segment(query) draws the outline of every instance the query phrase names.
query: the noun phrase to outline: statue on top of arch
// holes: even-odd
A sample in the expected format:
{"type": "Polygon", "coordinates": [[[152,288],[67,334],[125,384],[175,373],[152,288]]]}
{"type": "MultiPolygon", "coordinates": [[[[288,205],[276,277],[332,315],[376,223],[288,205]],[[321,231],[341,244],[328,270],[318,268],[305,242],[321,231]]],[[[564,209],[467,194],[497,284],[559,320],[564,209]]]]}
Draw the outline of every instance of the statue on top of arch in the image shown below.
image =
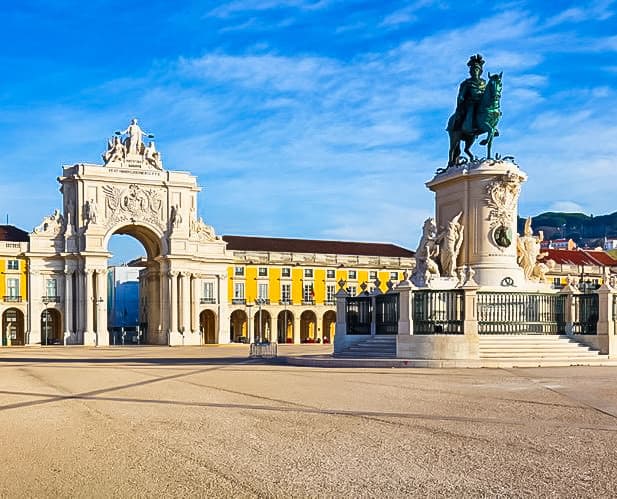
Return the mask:
{"type": "Polygon", "coordinates": [[[116,131],[115,136],[108,140],[107,150],[102,155],[105,166],[118,163],[122,166],[139,167],[145,166],[159,170],[163,169],[160,153],[156,149],[154,141],[150,140],[146,146],[143,140],[146,137],[153,140],[154,135],[143,131],[138,124],[138,120],[135,117],[125,131],[116,131]]]}

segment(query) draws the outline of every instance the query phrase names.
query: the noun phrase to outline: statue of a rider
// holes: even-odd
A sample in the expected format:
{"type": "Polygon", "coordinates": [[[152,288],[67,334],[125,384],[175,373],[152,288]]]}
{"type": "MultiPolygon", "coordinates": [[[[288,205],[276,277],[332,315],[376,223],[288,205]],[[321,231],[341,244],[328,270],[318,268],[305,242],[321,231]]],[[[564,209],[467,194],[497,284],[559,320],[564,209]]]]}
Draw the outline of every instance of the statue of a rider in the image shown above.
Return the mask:
{"type": "Polygon", "coordinates": [[[469,68],[470,76],[460,84],[454,116],[454,121],[451,125],[451,131],[460,131],[466,134],[474,134],[478,132],[477,115],[477,111],[486,86],[486,81],[481,76],[483,70],[484,60],[480,54],[472,55],[467,64],[469,68]]]}

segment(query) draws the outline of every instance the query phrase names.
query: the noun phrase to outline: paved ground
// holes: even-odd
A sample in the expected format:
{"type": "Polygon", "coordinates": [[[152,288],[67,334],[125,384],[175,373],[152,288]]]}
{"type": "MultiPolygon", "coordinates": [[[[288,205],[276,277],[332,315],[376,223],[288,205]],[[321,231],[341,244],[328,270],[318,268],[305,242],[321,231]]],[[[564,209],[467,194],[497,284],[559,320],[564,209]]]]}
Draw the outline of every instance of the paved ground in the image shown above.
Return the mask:
{"type": "MultiPolygon", "coordinates": [[[[0,349],[0,497],[99,497],[206,496],[265,497],[540,496],[617,497],[617,367],[587,367],[528,369],[330,369],[261,364],[248,360],[246,345],[200,348],[147,347],[98,349],[53,347],[0,349]]],[[[326,353],[328,346],[281,346],[282,354],[326,353]]]]}

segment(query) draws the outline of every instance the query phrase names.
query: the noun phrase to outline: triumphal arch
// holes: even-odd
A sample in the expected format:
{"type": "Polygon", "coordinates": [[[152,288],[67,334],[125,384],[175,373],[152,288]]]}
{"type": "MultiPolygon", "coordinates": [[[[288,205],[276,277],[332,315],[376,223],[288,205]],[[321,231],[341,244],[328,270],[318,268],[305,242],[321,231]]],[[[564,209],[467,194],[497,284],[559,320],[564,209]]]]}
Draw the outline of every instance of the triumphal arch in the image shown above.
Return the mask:
{"type": "Polygon", "coordinates": [[[27,343],[49,342],[49,328],[39,319],[44,311],[46,320],[56,321],[56,340],[66,344],[109,345],[107,326],[107,283],[108,243],[113,234],[128,234],[140,241],[146,251],[146,260],[140,278],[140,319],[145,329],[145,339],[150,344],[193,345],[202,343],[199,314],[208,308],[216,319],[217,343],[229,342],[226,308],[227,286],[226,271],[233,260],[226,250],[226,243],[197,215],[198,187],[196,177],[187,172],[166,170],[151,134],[143,131],[135,118],[125,130],[119,131],[108,141],[102,164],[81,163],[64,167],[59,179],[63,210],[54,210],[31,234],[28,283],[30,294],[27,333],[27,343]],[[200,285],[206,280],[215,284],[215,303],[200,304],[200,285]]]}

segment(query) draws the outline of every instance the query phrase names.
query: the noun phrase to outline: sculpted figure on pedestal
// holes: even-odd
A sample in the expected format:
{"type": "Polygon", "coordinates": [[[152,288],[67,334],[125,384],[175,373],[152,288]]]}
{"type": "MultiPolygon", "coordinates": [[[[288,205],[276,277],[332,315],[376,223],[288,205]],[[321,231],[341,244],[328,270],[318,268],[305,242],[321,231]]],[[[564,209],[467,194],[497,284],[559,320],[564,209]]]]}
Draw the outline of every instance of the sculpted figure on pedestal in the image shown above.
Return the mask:
{"type": "Polygon", "coordinates": [[[89,201],[86,201],[84,213],[85,222],[95,224],[97,223],[98,210],[97,205],[94,199],[90,199],[89,201]]]}
{"type": "Polygon", "coordinates": [[[150,141],[148,145],[144,150],[144,157],[145,161],[158,170],[162,170],[162,167],[160,157],[160,153],[156,150],[155,146],[154,141],[150,141]]]}
{"type": "Polygon", "coordinates": [[[450,144],[448,166],[454,166],[462,162],[460,142],[464,140],[465,146],[464,151],[472,162],[475,158],[470,149],[477,136],[487,133],[486,138],[481,141],[481,145],[487,145],[487,158],[491,158],[491,149],[493,137],[499,136],[497,125],[501,115],[500,108],[500,102],[502,86],[502,73],[491,75],[489,72],[489,79],[488,83],[481,77],[484,61],[480,53],[470,57],[468,64],[470,77],[463,81],[459,88],[455,112],[448,121],[447,130],[449,134],[450,144]]]}
{"type": "Polygon", "coordinates": [[[416,252],[415,258],[416,264],[412,274],[412,282],[417,286],[426,286],[430,281],[432,277],[439,277],[439,269],[435,259],[439,256],[439,247],[436,241],[437,231],[435,220],[432,218],[427,218],[424,223],[422,235],[418,246],[416,252]]]}
{"type": "Polygon", "coordinates": [[[531,217],[528,217],[525,223],[524,230],[524,236],[517,236],[517,263],[523,270],[526,279],[537,281],[546,273],[543,268],[536,268],[539,264],[538,259],[543,258],[547,253],[541,254],[541,243],[543,240],[543,231],[539,231],[538,236],[534,236],[531,224],[531,217]]]}
{"type": "Polygon", "coordinates": [[[64,218],[58,209],[55,209],[53,214],[45,217],[39,226],[35,227],[33,231],[35,234],[42,235],[48,235],[55,236],[61,233],[64,225],[64,218]]]}
{"type": "Polygon", "coordinates": [[[135,117],[125,131],[117,131],[115,135],[128,135],[124,142],[128,154],[142,154],[144,146],[143,141],[144,135],[150,138],[154,138],[154,135],[145,132],[137,125],[138,121],[135,117]]]}
{"type": "Polygon", "coordinates": [[[171,228],[175,228],[179,226],[182,222],[182,217],[179,211],[179,205],[172,205],[171,207],[170,216],[169,220],[171,228]]]}
{"type": "Polygon", "coordinates": [[[102,156],[105,163],[106,164],[124,160],[126,156],[126,148],[118,135],[108,141],[108,149],[102,156]]]}
{"type": "Polygon", "coordinates": [[[458,255],[462,246],[463,238],[463,226],[459,221],[463,212],[459,212],[447,225],[447,227],[437,236],[436,241],[439,245],[439,253],[441,268],[441,273],[443,277],[456,277],[456,268],[458,255]]]}

